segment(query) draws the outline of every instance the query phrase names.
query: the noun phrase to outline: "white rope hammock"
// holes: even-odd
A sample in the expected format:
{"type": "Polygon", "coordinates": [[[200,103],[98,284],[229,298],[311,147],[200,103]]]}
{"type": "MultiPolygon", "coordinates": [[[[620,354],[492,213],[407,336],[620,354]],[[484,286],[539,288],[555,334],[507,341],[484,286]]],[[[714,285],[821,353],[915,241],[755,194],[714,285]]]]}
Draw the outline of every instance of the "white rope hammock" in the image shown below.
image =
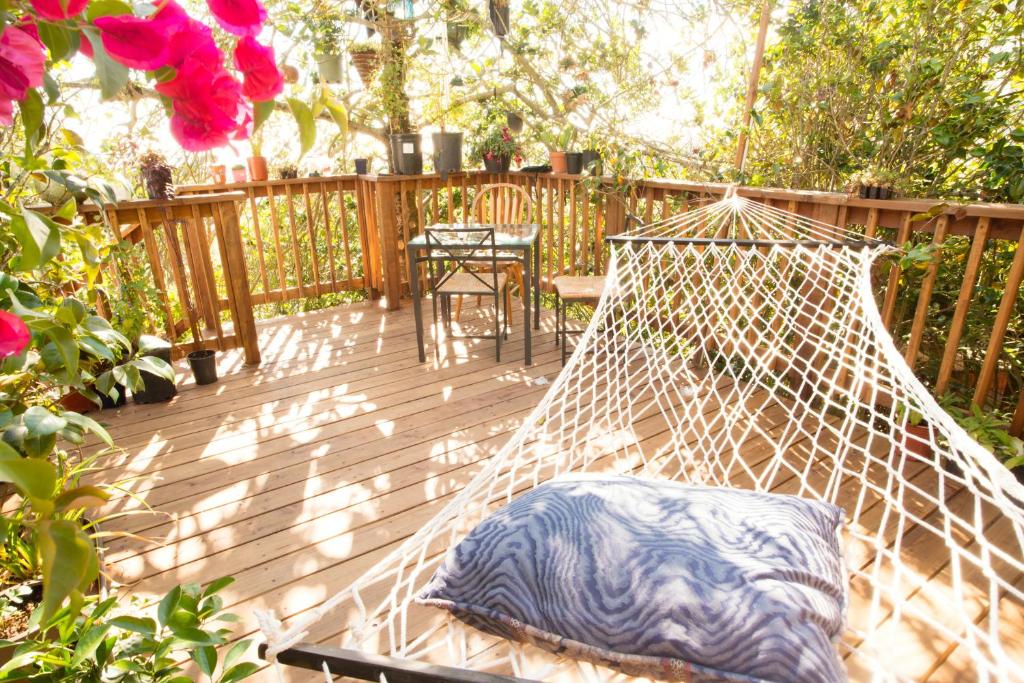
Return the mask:
{"type": "Polygon", "coordinates": [[[446,507],[383,561],[317,608],[294,618],[286,628],[270,614],[258,614],[268,644],[268,659],[301,641],[325,641],[370,653],[543,680],[613,680],[621,674],[484,634],[438,610],[412,602],[448,550],[493,510],[550,478],[569,471],[612,472],[793,494],[837,503],[846,513],[845,543],[851,594],[847,632],[837,646],[853,680],[917,678],[913,653],[927,651],[930,662],[957,661],[977,680],[1023,680],[1024,670],[1000,639],[1005,627],[1022,636],[1020,613],[1024,597],[1024,489],[1008,470],[953,422],[911,372],[883,326],[871,289],[871,264],[892,248],[857,234],[733,195],[612,239],[606,291],[568,364],[512,439],[446,507]],[[928,429],[919,439],[909,427],[919,415],[928,429]]]}

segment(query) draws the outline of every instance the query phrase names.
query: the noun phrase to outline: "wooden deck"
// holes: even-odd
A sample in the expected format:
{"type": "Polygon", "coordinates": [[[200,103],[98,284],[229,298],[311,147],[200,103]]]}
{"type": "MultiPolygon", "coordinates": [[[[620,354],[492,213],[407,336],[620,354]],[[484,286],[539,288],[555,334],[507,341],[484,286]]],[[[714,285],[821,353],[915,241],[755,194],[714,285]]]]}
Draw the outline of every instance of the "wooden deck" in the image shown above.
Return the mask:
{"type": "MultiPolygon", "coordinates": [[[[561,366],[553,340],[553,317],[545,316],[534,340],[534,366],[524,367],[520,315],[497,364],[492,340],[448,341],[436,362],[417,363],[411,309],[389,312],[369,303],[259,323],[263,365],[244,368],[240,350],[221,354],[221,382],[202,388],[186,382],[170,404],[127,407],[100,415],[123,450],[101,458],[98,481],[123,481],[127,494],[111,502],[108,511],[136,511],[105,526],[146,537],[112,540],[106,555],[109,572],[131,592],[150,599],[183,582],[204,582],[231,573],[238,581],[223,592],[227,607],[240,615],[239,636],[256,631],[253,609],[274,609],[285,618],[311,608],[356,578],[436,512],[502,445],[544,393],[561,366]]],[[[964,653],[904,621],[900,629],[876,634],[894,642],[893,664],[911,678],[964,681],[964,653]]],[[[917,591],[907,598],[933,602],[950,590],[948,559],[926,534],[905,531],[903,543],[916,551],[913,571],[930,578],[935,591],[917,591]]],[[[805,460],[814,486],[813,460],[828,444],[819,439],[794,442],[794,457],[805,460]]],[[[877,500],[869,500],[858,522],[866,531],[883,522],[884,510],[877,500]]],[[[344,623],[329,618],[315,630],[312,639],[335,643],[344,623]]],[[[1005,646],[1022,649],[1019,605],[999,606],[1017,632],[1005,646]]],[[[654,423],[637,426],[637,439],[664,440],[666,432],[654,423]]],[[[852,581],[853,615],[866,609],[865,585],[852,581]]],[[[753,439],[742,447],[755,471],[765,449],[753,439]]],[[[934,486],[934,471],[919,464],[913,479],[925,489],[934,486]]],[[[857,546],[847,550],[863,567],[872,561],[875,549],[857,546]]],[[[797,477],[778,477],[774,490],[799,493],[797,477]]],[[[964,491],[951,491],[946,499],[950,508],[971,505],[964,491]]],[[[488,323],[471,305],[465,312],[465,324],[488,323]]],[[[780,408],[766,430],[781,430],[788,417],[780,408]]],[[[978,594],[978,621],[988,613],[987,596],[978,594]]],[[[866,675],[850,659],[851,681],[866,675]]],[[[911,491],[905,504],[917,504],[911,491]]],[[[884,480],[886,471],[869,473],[884,480]]]]}

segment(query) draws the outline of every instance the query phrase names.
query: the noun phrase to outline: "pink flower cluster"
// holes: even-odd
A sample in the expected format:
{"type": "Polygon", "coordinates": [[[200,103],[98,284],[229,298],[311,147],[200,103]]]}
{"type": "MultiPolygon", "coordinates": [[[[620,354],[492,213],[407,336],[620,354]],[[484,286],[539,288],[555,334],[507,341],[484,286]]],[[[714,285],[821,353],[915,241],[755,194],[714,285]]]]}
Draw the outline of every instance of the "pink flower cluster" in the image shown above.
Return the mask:
{"type": "MultiPolygon", "coordinates": [[[[225,66],[225,55],[215,42],[211,28],[189,16],[175,0],[161,0],[152,16],[143,17],[127,14],[98,17],[93,23],[110,58],[129,68],[144,71],[173,70],[173,76],[157,84],[155,89],[171,101],[171,132],[183,148],[192,151],[207,150],[250,135],[252,126],[252,103],[271,100],[283,90],[284,80],[276,65],[273,49],[255,40],[268,14],[259,0],[208,0],[208,7],[219,25],[237,38],[232,62],[242,78],[241,83],[225,66]]],[[[14,100],[24,100],[29,89],[42,85],[46,53],[31,18],[19,24],[6,27],[0,37],[0,124],[11,125],[14,100]]],[[[71,21],[83,13],[89,0],[29,0],[36,15],[48,21],[71,21]]],[[[91,57],[94,50],[84,34],[80,51],[91,57]]]]}

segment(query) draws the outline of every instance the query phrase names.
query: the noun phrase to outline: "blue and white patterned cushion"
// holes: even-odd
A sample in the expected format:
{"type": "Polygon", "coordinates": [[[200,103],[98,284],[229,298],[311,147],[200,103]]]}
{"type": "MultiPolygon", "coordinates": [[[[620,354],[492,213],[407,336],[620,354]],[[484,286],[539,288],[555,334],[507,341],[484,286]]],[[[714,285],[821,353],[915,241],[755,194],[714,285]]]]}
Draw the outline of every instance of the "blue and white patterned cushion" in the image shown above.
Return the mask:
{"type": "Polygon", "coordinates": [[[576,475],[548,481],[489,516],[450,552],[416,601],[443,608],[473,627],[506,638],[530,643],[555,653],[606,665],[627,673],[667,680],[726,681],[843,681],[847,679],[833,643],[843,633],[847,583],[840,550],[841,510],[833,505],[796,497],[617,476],[576,475]]]}

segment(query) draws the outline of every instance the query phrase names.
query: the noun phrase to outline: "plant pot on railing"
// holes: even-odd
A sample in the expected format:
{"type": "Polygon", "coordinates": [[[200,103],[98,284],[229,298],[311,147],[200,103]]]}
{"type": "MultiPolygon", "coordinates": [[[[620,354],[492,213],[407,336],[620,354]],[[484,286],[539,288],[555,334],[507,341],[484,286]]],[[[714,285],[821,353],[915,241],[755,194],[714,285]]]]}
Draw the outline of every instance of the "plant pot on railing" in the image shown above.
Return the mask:
{"type": "Polygon", "coordinates": [[[373,47],[362,47],[364,48],[350,49],[349,54],[353,65],[357,71],[361,81],[367,87],[372,85],[380,68],[381,64],[379,51],[373,47]]]}
{"type": "Polygon", "coordinates": [[[209,168],[212,183],[220,185],[226,184],[227,180],[227,170],[225,164],[212,164],[209,168]]]}
{"type": "Polygon", "coordinates": [[[269,177],[266,157],[260,156],[254,156],[247,159],[247,165],[251,181],[266,181],[269,177]]]}
{"type": "Polygon", "coordinates": [[[391,134],[389,140],[396,174],[403,175],[418,175],[422,173],[423,163],[423,158],[420,145],[421,141],[421,134],[391,134]]]}
{"type": "Polygon", "coordinates": [[[217,382],[218,378],[216,362],[216,351],[208,349],[202,349],[190,352],[187,356],[187,360],[192,371],[197,385],[205,385],[217,382]]]}
{"type": "Polygon", "coordinates": [[[497,155],[490,153],[486,153],[483,159],[486,171],[493,173],[501,173],[508,172],[510,168],[511,159],[509,155],[497,155]]]}
{"type": "Polygon", "coordinates": [[[433,151],[432,159],[435,171],[445,180],[450,173],[460,172],[462,168],[462,154],[463,132],[439,132],[432,133],[433,151]]]}
{"type": "Polygon", "coordinates": [[[567,156],[565,151],[549,151],[549,161],[552,173],[567,173],[567,156]]]}
{"type": "Polygon", "coordinates": [[[173,175],[172,170],[162,155],[154,152],[150,152],[143,155],[140,159],[140,171],[147,194],[150,199],[173,199],[174,195],[173,175]]]}
{"type": "MultiPolygon", "coordinates": [[[[140,372],[144,387],[142,391],[133,391],[133,398],[136,403],[145,404],[155,403],[168,401],[177,393],[175,383],[164,378],[147,372],[140,372]]],[[[141,355],[159,358],[167,363],[171,363],[171,344],[165,340],[149,335],[141,335],[139,342],[141,355]]]]}
{"type": "Polygon", "coordinates": [[[591,174],[589,175],[599,176],[602,172],[602,166],[600,154],[597,150],[584,150],[582,153],[582,164],[584,172],[591,174]]]}
{"type": "Polygon", "coordinates": [[[369,160],[365,158],[358,158],[354,160],[355,173],[359,175],[364,175],[369,173],[369,160]]]}
{"type": "Polygon", "coordinates": [[[468,36],[469,32],[469,26],[465,22],[455,21],[448,21],[446,25],[446,31],[448,44],[458,50],[459,50],[462,44],[468,36]]]}
{"type": "Polygon", "coordinates": [[[582,173],[583,167],[583,154],[579,152],[568,152],[565,154],[566,162],[566,172],[570,174],[578,174],[582,173]]]}
{"type": "Polygon", "coordinates": [[[338,83],[342,82],[343,72],[342,56],[333,54],[319,54],[315,56],[317,64],[317,69],[320,76],[323,80],[329,83],[338,83]]]}
{"type": "Polygon", "coordinates": [[[245,165],[237,164],[232,167],[232,183],[245,183],[247,179],[245,165]]]}

